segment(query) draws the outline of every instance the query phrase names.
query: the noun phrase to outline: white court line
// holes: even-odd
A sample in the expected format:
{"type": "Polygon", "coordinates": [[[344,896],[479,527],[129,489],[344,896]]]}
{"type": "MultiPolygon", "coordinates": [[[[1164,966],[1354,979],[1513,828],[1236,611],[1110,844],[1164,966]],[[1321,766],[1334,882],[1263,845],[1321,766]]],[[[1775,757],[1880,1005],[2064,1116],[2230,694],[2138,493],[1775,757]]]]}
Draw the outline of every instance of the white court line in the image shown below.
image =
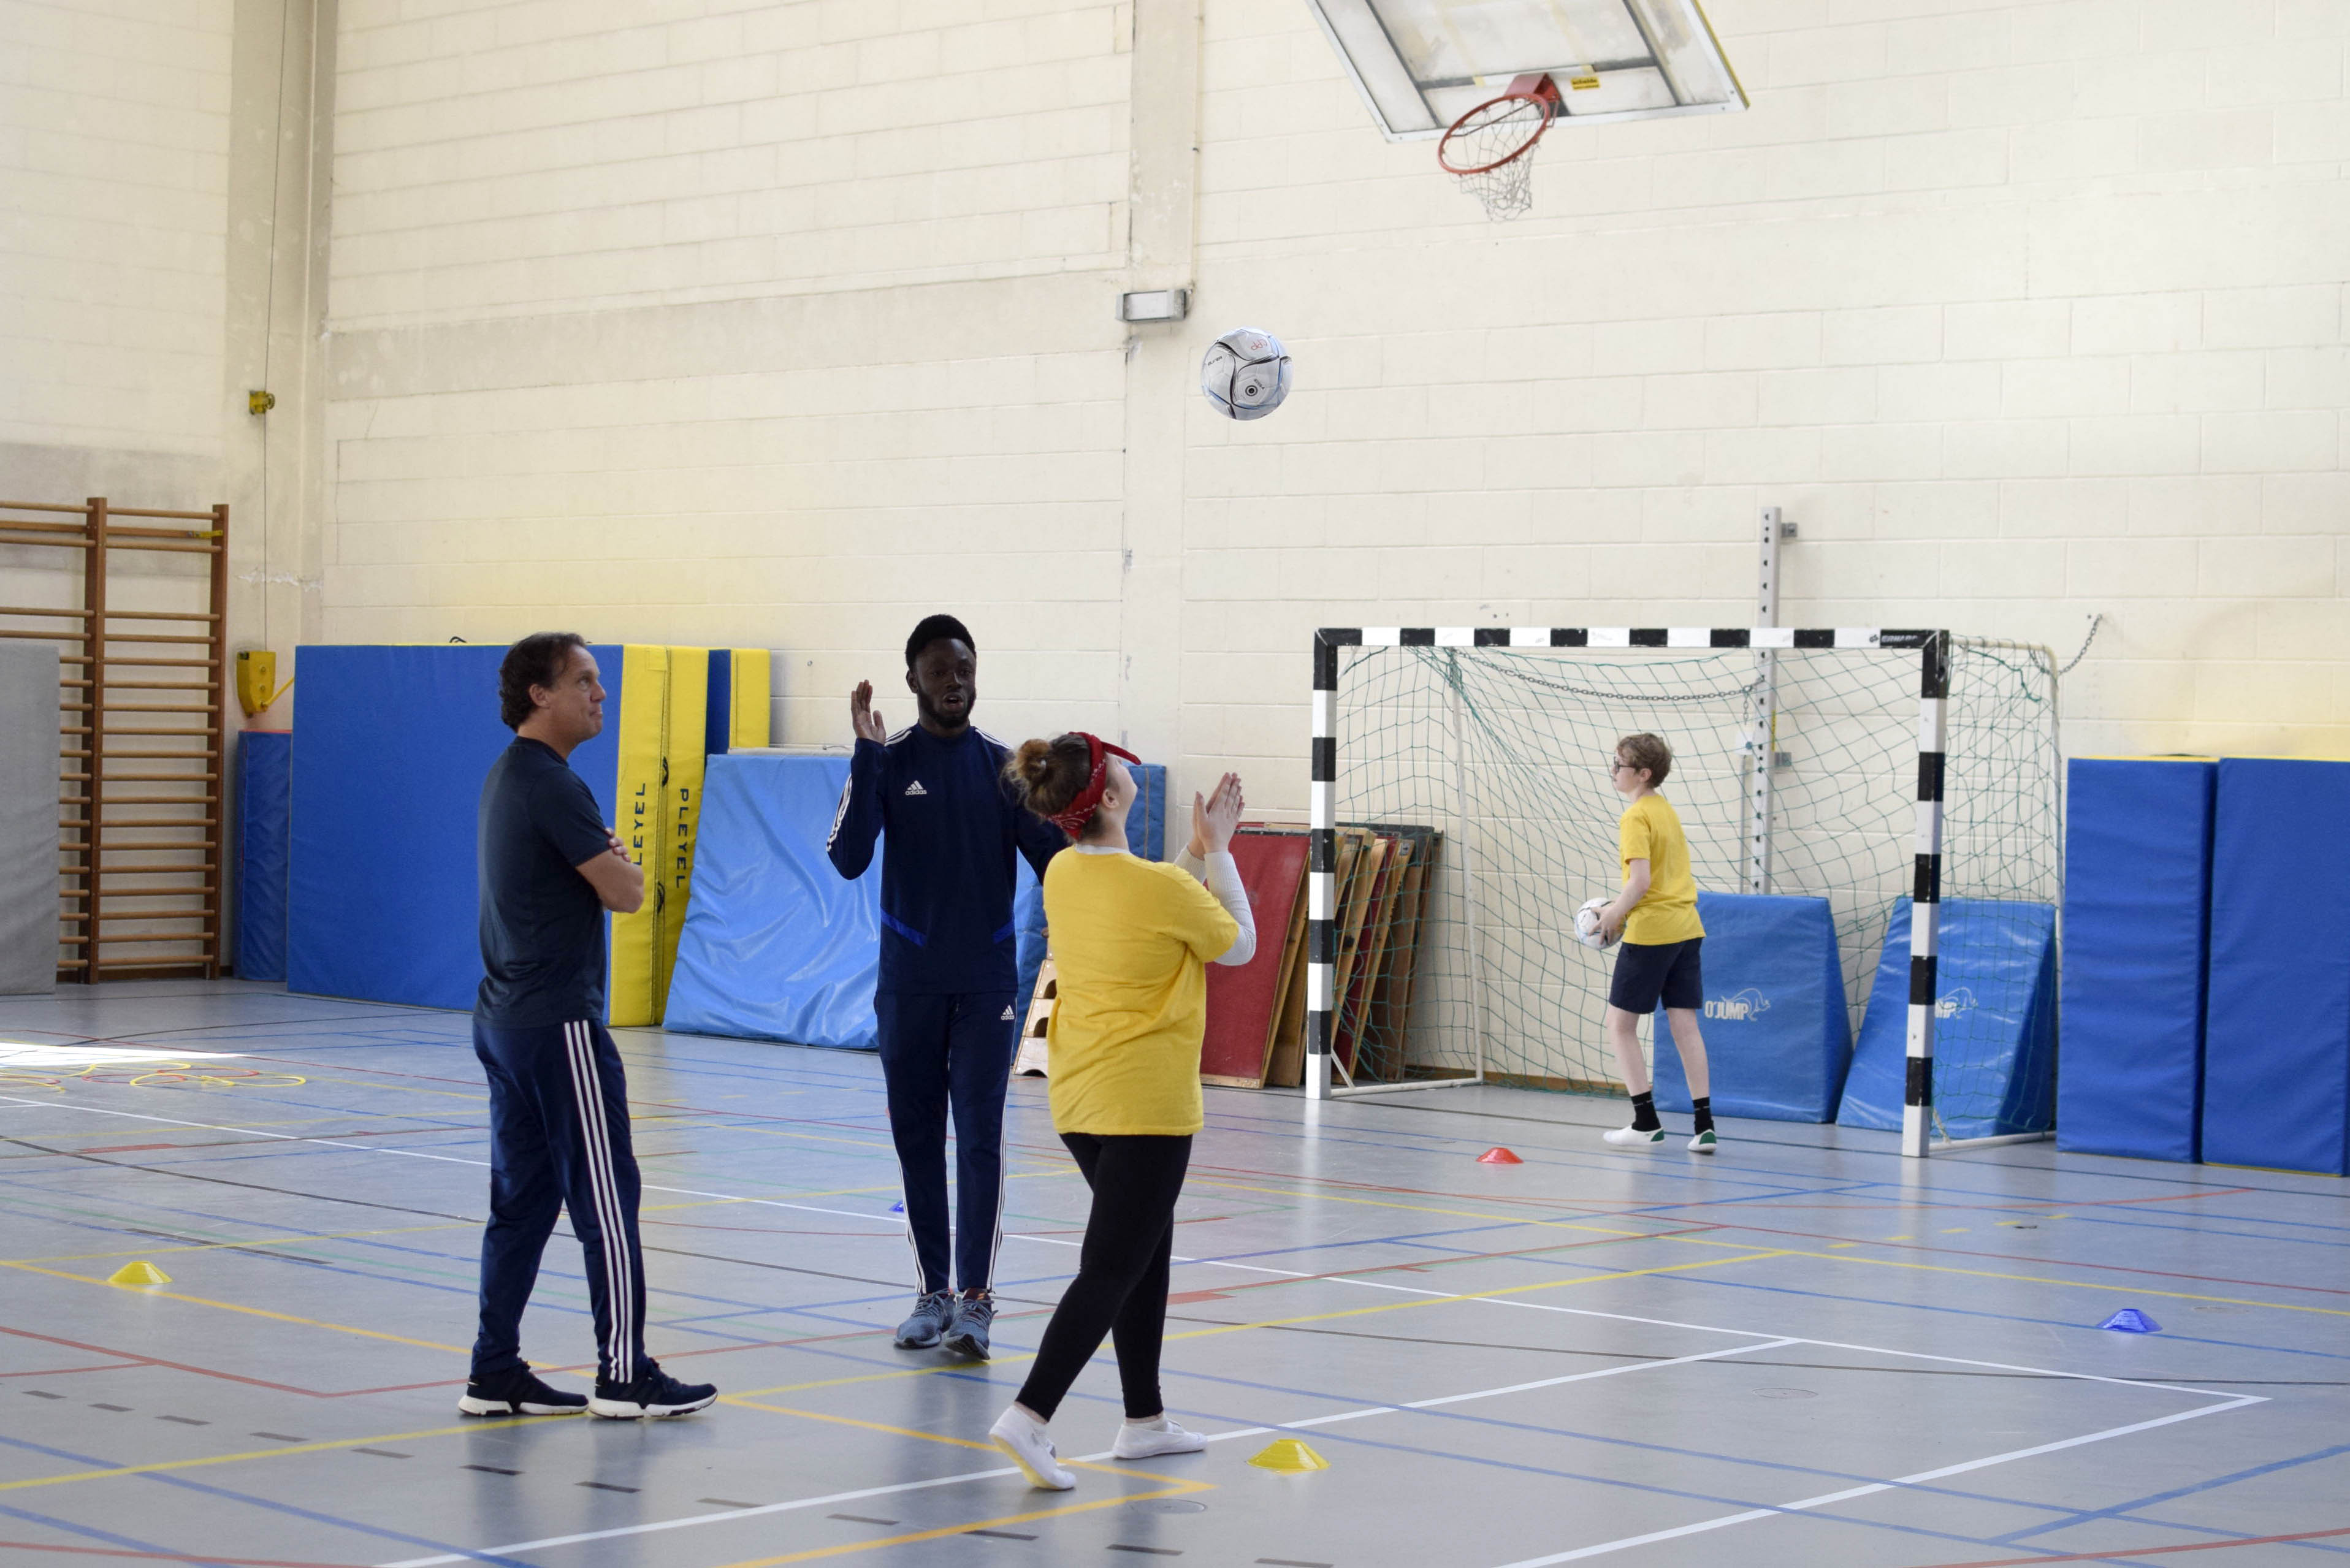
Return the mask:
{"type": "Polygon", "coordinates": [[[1752,1521],[1814,1509],[1870,1494],[1923,1483],[2008,1462],[2113,1438],[2266,1401],[2265,1397],[2239,1397],[2220,1403],[2160,1417],[1975,1459],[1779,1505],[1750,1510],[1682,1526],[1611,1541],[1513,1563],[1505,1568],[1540,1568],[1724,1528],[1752,1521]]]}
{"type": "Polygon", "coordinates": [[[484,1557],[668,1531],[716,1522],[743,1520],[844,1502],[1019,1474],[1017,1467],[1006,1467],[910,1482],[832,1493],[822,1496],[601,1531],[526,1541],[462,1552],[421,1557],[381,1565],[381,1568],[439,1568],[442,1565],[477,1561],[484,1557]]]}
{"type": "MultiPolygon", "coordinates": [[[[1302,1280],[1312,1280],[1439,1299],[1759,1339],[1773,1337],[1769,1333],[1533,1302],[1522,1298],[1473,1295],[1332,1274],[1315,1274],[1211,1259],[1177,1257],[1173,1261],[1302,1280]]],[[[376,1155],[411,1158],[488,1168],[486,1161],[136,1113],[0,1095],[0,1104],[71,1110],[338,1148],[376,1155]]],[[[1784,1342],[2068,1379],[2190,1394],[2221,1400],[2231,1397],[2221,1391],[1856,1344],[1797,1338],[1784,1342]]],[[[887,1235],[901,1233],[902,1222],[889,1217],[719,1192],[646,1185],[642,1190],[700,1197],[857,1219],[885,1228],[887,1235]]],[[[1066,1247],[1082,1245],[1064,1239],[1010,1233],[1006,1237],[1066,1247]]]]}
{"type": "MultiPolygon", "coordinates": [[[[473,1557],[500,1555],[563,1545],[619,1538],[799,1510],[832,1503],[1017,1474],[1011,1467],[685,1518],[477,1549],[473,1557]]],[[[1780,1341],[1773,1344],[1742,1346],[1695,1355],[1646,1362],[1396,1406],[1374,1407],[1274,1426],[1237,1428],[1211,1435],[1206,1440],[1213,1442],[1501,1396],[1564,1384],[1717,1358],[1795,1342],[1780,1341]]],[[[473,1560],[465,1554],[453,1553],[400,1561],[380,1568],[431,1568],[473,1560]]],[[[1107,1451],[1078,1457],[1076,1463],[1097,1463],[1113,1458],[1107,1451]]]]}
{"type": "MultiPolygon", "coordinates": [[[[1753,1510],[1664,1532],[1617,1541],[1507,1565],[1511,1568],[1534,1568],[1720,1528],[1784,1512],[1816,1508],[1833,1502],[2133,1433],[2263,1402],[2265,1397],[2225,1396],[2216,1391],[2012,1364],[2000,1363],[1846,1343],[1786,1338],[1771,1345],[1736,1347],[1740,1351],[1778,1347],[1795,1343],[1900,1357],[2027,1373],[2058,1378],[2199,1395],[2222,1399],[2220,1403],[2178,1414],[1881,1482],[1770,1508],[1753,1510]]],[[[1473,1296],[1335,1275],[1315,1275],[1210,1259],[1187,1261],[1290,1278],[1313,1279],[1411,1294],[1709,1333],[1732,1334],[1761,1340],[1771,1336],[1752,1331],[1527,1302],[1520,1299],[1473,1296]]],[[[452,1157],[145,1115],[0,1096],[0,1104],[55,1107],[210,1130],[233,1132],[276,1140],[313,1144],[379,1155],[400,1156],[484,1168],[488,1162],[452,1157]]],[[[812,1506],[821,1501],[848,1500],[1012,1473],[1002,1469],[929,1481],[910,1483],[820,1499],[633,1527],[597,1535],[557,1538],[546,1542],[488,1550],[500,1552],[623,1534],[630,1534],[812,1506]]],[[[644,1189],[837,1215],[900,1229],[898,1224],[862,1213],[693,1189],[650,1187],[644,1189]]],[[[1399,1408],[1383,1407],[1316,1418],[1291,1425],[1328,1424],[1399,1408]]],[[[421,1568],[423,1563],[438,1564],[468,1561],[459,1555],[416,1560],[392,1568],[421,1568]]],[[[1255,1428],[1218,1434],[1211,1441],[1283,1429],[1279,1428],[1255,1428]]],[[[1451,1397],[1451,1403],[1508,1390],[1493,1390],[1480,1394],[1451,1397]]],[[[1607,1372],[1638,1370],[1648,1366],[1670,1363],[1644,1363],[1632,1367],[1603,1369],[1607,1372]]],[[[1604,1374],[1585,1374],[1551,1381],[1566,1381],[1604,1374]]],[[[1066,1245],[1057,1239],[1019,1237],[1066,1245]]],[[[1709,1359],[1694,1355],[1681,1360],[1709,1359]]]]}

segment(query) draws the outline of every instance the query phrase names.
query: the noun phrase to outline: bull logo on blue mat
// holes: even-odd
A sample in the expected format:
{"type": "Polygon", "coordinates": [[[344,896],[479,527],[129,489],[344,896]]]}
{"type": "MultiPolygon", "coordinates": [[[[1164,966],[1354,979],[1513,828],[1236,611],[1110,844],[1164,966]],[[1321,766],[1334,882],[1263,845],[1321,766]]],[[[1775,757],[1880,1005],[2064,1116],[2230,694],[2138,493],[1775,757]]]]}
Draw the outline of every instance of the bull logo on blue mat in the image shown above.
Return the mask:
{"type": "Polygon", "coordinates": [[[1952,1020],[1972,1011],[1979,1005],[1977,999],[1970,988],[1961,986],[1938,999],[1935,1011],[1938,1020],[1952,1020]]]}
{"type": "Polygon", "coordinates": [[[1770,1009],[1772,1002],[1754,987],[1747,987],[1727,997],[1709,999],[1704,1004],[1704,1014],[1708,1019],[1731,1022],[1751,1021],[1770,1009]]]}

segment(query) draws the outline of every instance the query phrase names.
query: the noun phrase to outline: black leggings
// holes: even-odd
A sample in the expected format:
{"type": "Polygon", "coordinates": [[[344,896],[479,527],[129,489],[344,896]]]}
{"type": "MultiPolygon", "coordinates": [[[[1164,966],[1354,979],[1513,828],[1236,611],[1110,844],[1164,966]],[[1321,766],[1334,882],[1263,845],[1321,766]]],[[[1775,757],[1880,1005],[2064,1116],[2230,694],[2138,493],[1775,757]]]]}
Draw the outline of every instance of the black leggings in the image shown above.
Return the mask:
{"type": "Polygon", "coordinates": [[[1174,1209],[1188,1168],[1190,1136],[1102,1136],[1068,1132],[1061,1135],[1093,1192],[1078,1271],[1051,1318],[1017,1402],[1048,1420],[1107,1332],[1114,1341],[1128,1418],[1147,1419],[1163,1413],[1159,1371],[1169,1283],[1174,1209]]]}

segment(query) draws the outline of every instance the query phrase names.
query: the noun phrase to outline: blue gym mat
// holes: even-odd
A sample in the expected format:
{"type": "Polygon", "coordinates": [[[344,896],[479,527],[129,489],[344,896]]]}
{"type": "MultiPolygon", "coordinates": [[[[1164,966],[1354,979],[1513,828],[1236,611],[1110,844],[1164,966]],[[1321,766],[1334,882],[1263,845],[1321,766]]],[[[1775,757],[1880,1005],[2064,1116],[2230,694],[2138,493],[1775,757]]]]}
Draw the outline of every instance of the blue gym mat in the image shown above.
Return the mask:
{"type": "Polygon", "coordinates": [[[2201,1150],[2208,1162],[2350,1175],[2350,763],[2229,758],[2219,763],[2214,826],[2201,1150]]]}
{"type": "Polygon", "coordinates": [[[234,975],[243,980],[282,981],[287,978],[287,930],[292,735],[290,732],[249,730],[238,732],[236,742],[236,904],[233,965],[234,975]]]}
{"type": "Polygon", "coordinates": [[[2201,758],[2075,759],[2069,763],[2063,979],[2063,1067],[2058,1085],[2057,1145],[2062,1151],[2186,1161],[2199,1158],[2215,763],[2201,758]]]}
{"type": "MultiPolygon", "coordinates": [[[[1711,1108],[1722,1115],[1821,1124],[1834,1118],[1851,1054],[1850,1025],[1830,906],[1823,898],[1699,893],[1698,910],[1706,932],[1700,954],[1706,985],[1701,1023],[1710,1071],[1711,1108]]],[[[1661,1007],[1654,1017],[1654,1093],[1659,1107],[1687,1112],[1691,1096],[1661,1007]]]]}
{"type": "MultiPolygon", "coordinates": [[[[515,736],[500,721],[496,678],[504,646],[308,646],[298,649],[292,774],[286,976],[296,992],[458,1009],[472,1008],[480,980],[476,834],[480,794],[486,772],[515,736]]],[[[606,729],[569,757],[609,821],[614,811],[619,709],[625,698],[620,647],[593,648],[608,693],[606,729]]]]}
{"type": "MultiPolygon", "coordinates": [[[[1942,1128],[1952,1140],[2044,1130],[2051,1125],[2055,1039],[2054,907],[2033,902],[1956,898],[1940,903],[1934,1098],[1942,1128]]],[[[1904,896],[1894,907],[1836,1119],[1839,1126],[1897,1129],[1901,1126],[1906,1070],[1911,900],[1904,896]]]]}
{"type": "Polygon", "coordinates": [[[877,1046],[872,994],[878,972],[880,854],[856,882],[843,881],[825,854],[848,769],[847,756],[785,756],[743,753],[709,758],[698,836],[695,882],[671,984],[663,1026],[673,1030],[858,1049],[877,1046]]]}
{"type": "MultiPolygon", "coordinates": [[[[879,868],[888,852],[886,836],[871,867],[855,884],[841,880],[824,852],[849,767],[847,756],[784,756],[740,753],[709,759],[697,847],[694,895],[681,939],[664,1024],[672,1030],[868,1050],[878,1044],[871,998],[878,971],[879,868]]],[[[1023,999],[1032,992],[1045,948],[1041,890],[1024,856],[1016,858],[1015,924],[1023,999]]],[[[1138,855],[1164,845],[1165,769],[1143,766],[1144,798],[1128,818],[1128,835],[1138,855]]]]}

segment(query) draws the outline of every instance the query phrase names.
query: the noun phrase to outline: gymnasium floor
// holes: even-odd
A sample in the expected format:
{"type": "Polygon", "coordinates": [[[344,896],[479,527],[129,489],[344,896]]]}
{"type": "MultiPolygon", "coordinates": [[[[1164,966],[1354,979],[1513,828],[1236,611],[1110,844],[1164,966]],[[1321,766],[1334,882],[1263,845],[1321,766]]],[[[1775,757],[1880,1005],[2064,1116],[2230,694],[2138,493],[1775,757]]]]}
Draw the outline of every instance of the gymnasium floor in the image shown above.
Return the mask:
{"type": "MultiPolygon", "coordinates": [[[[463,1015],[296,998],[266,986],[151,982],[1,1001],[0,1563],[739,1567],[843,1557],[899,1565],[1131,1563],[1494,1568],[1617,1555],[1628,1564],[2284,1563],[2350,1552],[2350,1215],[2338,1180],[2069,1157],[2039,1144],[1905,1164],[1884,1136],[1736,1122],[1717,1160],[1601,1150],[1610,1104],[1484,1088],[1336,1103],[1213,1090],[1182,1210],[1167,1386],[1171,1411],[1218,1438],[1206,1453],[1138,1466],[1087,1464],[1073,1494],[1034,1493],[983,1442],[1074,1262],[1085,1191],[1050,1133],[1040,1081],[1015,1081],[998,1359],[979,1366],[892,1350],[886,1334],[910,1298],[877,1063],[861,1055],[623,1031],[644,1168],[654,1353],[726,1394],[704,1417],[664,1424],[458,1420],[485,1158],[483,1091],[463,1015]],[[1330,1468],[1283,1475],[1247,1463],[1278,1435],[1305,1438],[1330,1468]],[[2147,1312],[2163,1332],[2134,1336],[2095,1327],[2123,1306],[2147,1312]],[[172,1282],[136,1289],[104,1282],[129,1262],[152,1262],[172,1282]],[[1524,1164],[1477,1164],[1498,1143],[1524,1164]]],[[[576,1248],[559,1232],[525,1330],[529,1353],[567,1366],[589,1346],[576,1248]]],[[[1107,1359],[1087,1373],[1055,1427],[1066,1452],[1104,1450],[1118,1410],[1107,1359]]]]}

